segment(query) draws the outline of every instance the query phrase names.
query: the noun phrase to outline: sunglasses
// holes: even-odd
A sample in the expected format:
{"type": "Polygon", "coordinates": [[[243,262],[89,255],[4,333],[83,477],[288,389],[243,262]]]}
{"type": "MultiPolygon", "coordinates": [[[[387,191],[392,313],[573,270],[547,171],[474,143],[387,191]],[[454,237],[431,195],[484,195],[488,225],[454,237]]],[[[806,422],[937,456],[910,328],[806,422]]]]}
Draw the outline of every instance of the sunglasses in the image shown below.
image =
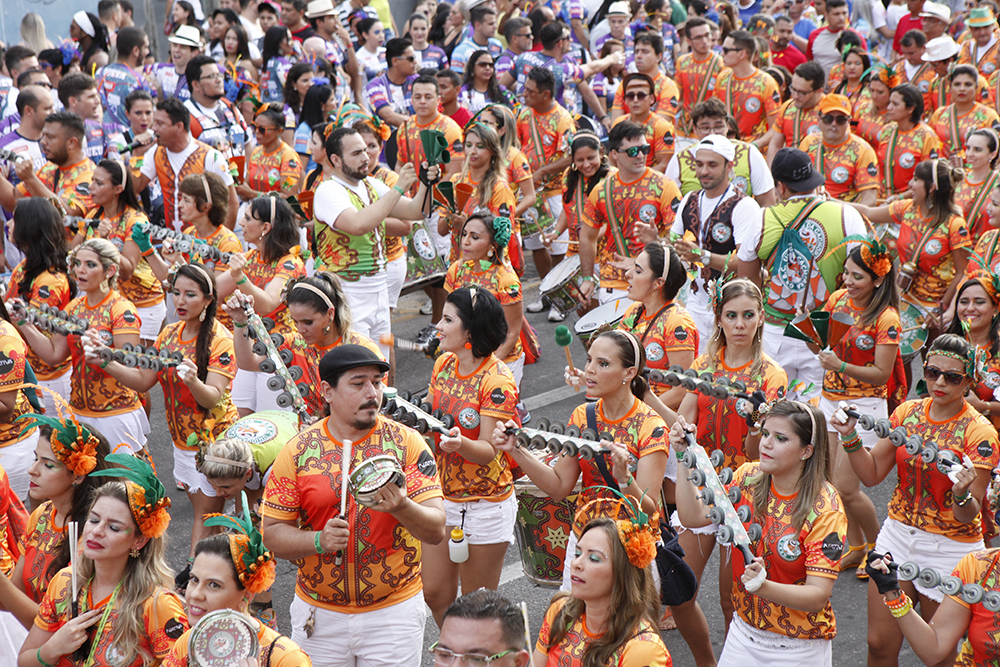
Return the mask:
{"type": "Polygon", "coordinates": [[[744,49],[736,47],[723,47],[722,51],[725,54],[738,51],[743,51],[744,49]]]}
{"type": "Polygon", "coordinates": [[[263,127],[253,123],[250,127],[255,133],[259,133],[263,134],[270,130],[279,129],[274,127],[263,127]]]}
{"type": "Polygon", "coordinates": [[[822,123],[829,124],[846,125],[848,121],[848,116],[841,114],[825,114],[819,117],[822,123]]]}
{"type": "Polygon", "coordinates": [[[943,375],[946,383],[950,385],[956,386],[960,385],[967,376],[966,374],[952,371],[943,371],[933,366],[924,365],[924,376],[927,382],[934,383],[943,375]]]}
{"type": "Polygon", "coordinates": [[[479,67],[490,68],[494,68],[494,63],[491,61],[481,61],[476,64],[479,67]]]}
{"type": "Polygon", "coordinates": [[[624,152],[629,158],[634,158],[641,154],[644,156],[649,155],[652,147],[648,144],[645,145],[633,146],[626,149],[618,149],[619,152],[624,152]]]}
{"type": "Polygon", "coordinates": [[[646,92],[629,92],[624,95],[624,99],[631,101],[641,101],[646,99],[650,95],[646,92]]]}

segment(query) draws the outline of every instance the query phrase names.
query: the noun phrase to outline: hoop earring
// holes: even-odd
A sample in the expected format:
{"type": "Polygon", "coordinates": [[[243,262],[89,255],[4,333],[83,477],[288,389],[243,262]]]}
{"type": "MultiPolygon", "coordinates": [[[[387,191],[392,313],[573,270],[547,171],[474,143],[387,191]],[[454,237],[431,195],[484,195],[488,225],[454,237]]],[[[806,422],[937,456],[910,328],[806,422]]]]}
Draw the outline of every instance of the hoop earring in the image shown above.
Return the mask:
{"type": "Polygon", "coordinates": [[[495,253],[494,253],[493,249],[490,249],[487,254],[487,255],[489,258],[493,258],[495,253]]]}
{"type": "Polygon", "coordinates": [[[604,166],[608,166],[609,162],[609,159],[607,155],[603,155],[601,159],[601,165],[604,166]]]}

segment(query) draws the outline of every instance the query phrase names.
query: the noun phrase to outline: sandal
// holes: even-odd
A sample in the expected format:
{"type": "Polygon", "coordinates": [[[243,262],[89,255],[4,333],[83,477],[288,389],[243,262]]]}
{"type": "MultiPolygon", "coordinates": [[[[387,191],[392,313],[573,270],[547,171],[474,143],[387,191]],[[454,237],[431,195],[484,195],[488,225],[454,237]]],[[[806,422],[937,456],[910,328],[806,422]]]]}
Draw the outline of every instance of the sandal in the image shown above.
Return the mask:
{"type": "Polygon", "coordinates": [[[855,568],[864,563],[867,550],[865,545],[862,545],[854,547],[849,547],[840,562],[840,572],[855,568]],[[851,555],[858,554],[856,559],[851,555]]]}

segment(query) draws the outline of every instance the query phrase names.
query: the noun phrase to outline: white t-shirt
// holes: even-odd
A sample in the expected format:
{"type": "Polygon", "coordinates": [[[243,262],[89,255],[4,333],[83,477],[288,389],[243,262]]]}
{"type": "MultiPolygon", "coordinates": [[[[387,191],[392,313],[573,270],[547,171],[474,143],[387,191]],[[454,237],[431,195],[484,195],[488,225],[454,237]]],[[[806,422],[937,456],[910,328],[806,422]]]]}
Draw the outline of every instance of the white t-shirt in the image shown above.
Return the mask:
{"type": "MultiPolygon", "coordinates": [[[[196,140],[192,139],[184,150],[175,153],[167,150],[167,157],[174,174],[174,185],[175,199],[174,204],[175,212],[164,211],[165,219],[172,219],[177,230],[181,230],[182,224],[179,218],[179,187],[180,181],[178,175],[186,160],[196,149],[196,140]]],[[[205,172],[213,173],[221,177],[227,187],[234,185],[234,180],[229,171],[229,165],[222,153],[215,149],[210,149],[205,158],[205,172]]],[[[152,151],[147,153],[139,172],[153,181],[158,179],[155,162],[152,151]]]]}
{"type": "MultiPolygon", "coordinates": [[[[756,239],[760,238],[761,208],[752,197],[744,197],[735,206],[731,218],[733,237],[738,249],[749,244],[751,248],[756,248],[756,239]]],[[[691,191],[683,197],[679,205],[670,232],[683,236],[684,230],[682,213],[691,196],[700,197],[699,206],[700,220],[703,224],[722,202],[736,195],[736,188],[730,187],[719,197],[711,198],[704,195],[704,190],[691,191]]],[[[704,300],[708,293],[704,279],[699,275],[692,280],[698,286],[698,290],[694,292],[691,297],[704,300]]],[[[702,237],[709,231],[702,229],[702,237]]],[[[734,263],[730,262],[731,268],[735,268],[734,263]]]]}
{"type": "MultiPolygon", "coordinates": [[[[748,142],[751,186],[755,197],[771,192],[775,187],[772,175],[764,157],[754,144],[748,142]]],[[[678,153],[674,154],[666,167],[665,176],[680,187],[681,183],[679,163],[679,155],[693,151],[693,145],[678,153]]]]}
{"type": "MultiPolygon", "coordinates": [[[[868,232],[863,219],[855,208],[832,201],[842,207],[844,212],[844,237],[855,235],[867,236],[868,232]]],[[[760,223],[755,226],[753,237],[739,246],[737,257],[740,261],[750,262],[758,260],[757,247],[761,240],[763,216],[758,215],[760,223]]],[[[789,201],[797,199],[809,199],[815,196],[814,193],[789,197],[789,201]]]]}
{"type": "MultiPolygon", "coordinates": [[[[336,221],[345,210],[357,210],[349,196],[347,190],[354,192],[367,207],[375,202],[369,198],[367,189],[361,180],[357,185],[351,185],[335,176],[323,182],[318,188],[314,196],[313,209],[317,220],[325,224],[332,229],[336,229],[336,221]]],[[[367,177],[363,180],[368,182],[379,198],[384,197],[391,189],[383,182],[371,177],[367,177]]]]}

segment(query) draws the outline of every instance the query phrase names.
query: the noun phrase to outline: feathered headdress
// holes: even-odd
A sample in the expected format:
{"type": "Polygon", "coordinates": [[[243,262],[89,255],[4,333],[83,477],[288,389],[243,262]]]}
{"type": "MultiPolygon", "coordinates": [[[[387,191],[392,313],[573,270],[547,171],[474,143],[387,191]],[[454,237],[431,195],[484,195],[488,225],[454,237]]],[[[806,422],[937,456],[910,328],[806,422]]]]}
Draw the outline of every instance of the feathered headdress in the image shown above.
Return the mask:
{"type": "Polygon", "coordinates": [[[35,413],[26,414],[19,417],[14,421],[26,420],[26,429],[38,426],[47,426],[53,430],[49,439],[51,447],[57,459],[63,463],[73,475],[89,475],[97,465],[96,452],[100,440],[76,419],[69,405],[58,394],[43,387],[27,383],[24,386],[33,388],[37,391],[47,391],[54,400],[59,416],[53,417],[35,413]]]}
{"type": "Polygon", "coordinates": [[[970,263],[967,272],[969,278],[977,280],[982,286],[987,293],[994,305],[1000,307],[1000,277],[992,269],[984,257],[977,253],[973,252],[969,256],[970,263]]]}
{"type": "Polygon", "coordinates": [[[831,249],[824,257],[828,257],[842,247],[854,243],[861,244],[861,258],[868,269],[878,277],[884,277],[892,269],[892,261],[888,246],[876,239],[874,240],[862,235],[852,235],[843,239],[843,241],[831,249]]]}
{"type": "Polygon", "coordinates": [[[862,79],[870,75],[879,80],[891,90],[903,82],[901,73],[890,65],[882,62],[873,65],[862,74],[862,79]]]}
{"type": "Polygon", "coordinates": [[[206,527],[224,527],[235,531],[229,537],[231,555],[240,581],[244,588],[252,594],[256,595],[269,589],[275,580],[275,558],[272,552],[264,547],[261,533],[254,527],[251,517],[246,493],[242,491],[243,516],[239,518],[222,514],[206,514],[204,523],[206,527]]]}
{"type": "Polygon", "coordinates": [[[708,291],[711,311],[714,313],[722,302],[724,289],[726,284],[735,277],[735,274],[730,273],[710,281],[706,285],[708,291]]]}
{"type": "Polygon", "coordinates": [[[158,479],[151,465],[146,461],[130,454],[112,453],[105,458],[107,462],[119,465],[122,467],[91,472],[91,476],[125,477],[130,509],[141,533],[146,537],[155,538],[161,537],[165,532],[170,520],[168,509],[171,503],[162,484],[158,479]]]}
{"type": "Polygon", "coordinates": [[[617,490],[605,486],[595,485],[582,490],[581,495],[586,491],[605,490],[612,492],[618,498],[598,497],[585,504],[577,513],[577,517],[605,516],[615,521],[619,539],[625,550],[630,563],[640,569],[644,569],[652,563],[656,555],[656,542],[660,538],[658,527],[652,524],[649,515],[641,510],[641,499],[636,501],[617,490]],[[592,510],[599,507],[597,513],[592,510]]]}

